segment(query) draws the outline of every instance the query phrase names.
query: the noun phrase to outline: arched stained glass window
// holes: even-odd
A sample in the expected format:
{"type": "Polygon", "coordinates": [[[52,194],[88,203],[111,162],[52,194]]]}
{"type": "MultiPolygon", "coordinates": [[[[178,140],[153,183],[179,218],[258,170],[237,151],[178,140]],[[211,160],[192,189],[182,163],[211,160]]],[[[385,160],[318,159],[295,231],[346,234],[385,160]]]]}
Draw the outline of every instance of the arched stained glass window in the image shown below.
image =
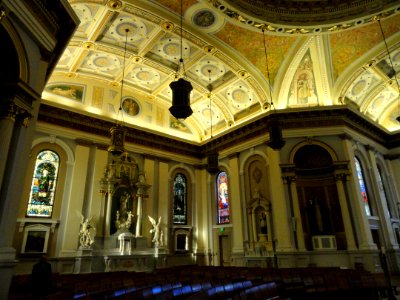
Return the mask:
{"type": "Polygon", "coordinates": [[[187,181],[186,177],[182,173],[178,173],[174,178],[173,191],[174,195],[173,214],[173,224],[187,224],[187,181]]]}
{"type": "Polygon", "coordinates": [[[367,190],[365,184],[364,176],[360,161],[359,160],[356,156],[355,159],[355,163],[357,175],[360,187],[360,191],[362,195],[363,199],[364,206],[366,213],[367,216],[371,216],[372,215],[368,197],[367,190]]]}
{"type": "Polygon", "coordinates": [[[56,152],[49,150],[45,150],[38,153],[36,159],[32,182],[31,187],[30,196],[27,209],[27,217],[51,217],[53,209],[54,197],[59,167],[59,157],[56,152]]]}
{"type": "Polygon", "coordinates": [[[217,223],[220,224],[225,224],[230,223],[230,215],[228,185],[228,178],[226,172],[220,172],[217,176],[216,181],[218,205],[217,210],[217,223]]]}

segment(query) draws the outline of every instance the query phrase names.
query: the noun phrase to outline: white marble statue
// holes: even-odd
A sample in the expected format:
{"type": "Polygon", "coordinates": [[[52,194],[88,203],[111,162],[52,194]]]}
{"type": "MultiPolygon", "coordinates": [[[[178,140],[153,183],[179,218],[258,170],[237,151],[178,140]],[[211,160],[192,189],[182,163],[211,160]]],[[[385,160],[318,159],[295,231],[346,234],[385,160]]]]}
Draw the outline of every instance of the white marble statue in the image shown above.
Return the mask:
{"type": "Polygon", "coordinates": [[[155,243],[156,246],[163,246],[163,233],[161,227],[161,216],[159,217],[158,222],[150,216],[148,216],[149,219],[153,226],[153,228],[149,231],[154,234],[153,237],[152,242],[155,243]]]}
{"type": "Polygon", "coordinates": [[[86,218],[81,214],[80,213],[81,220],[80,224],[79,237],[80,247],[83,248],[90,248],[91,246],[94,242],[94,238],[96,230],[94,225],[92,221],[92,217],[86,218]]]}
{"type": "Polygon", "coordinates": [[[132,212],[127,210],[128,204],[128,202],[131,196],[128,192],[125,192],[121,195],[120,200],[120,208],[116,212],[115,227],[116,225],[117,230],[127,230],[131,227],[133,214],[132,213],[132,212]]]}

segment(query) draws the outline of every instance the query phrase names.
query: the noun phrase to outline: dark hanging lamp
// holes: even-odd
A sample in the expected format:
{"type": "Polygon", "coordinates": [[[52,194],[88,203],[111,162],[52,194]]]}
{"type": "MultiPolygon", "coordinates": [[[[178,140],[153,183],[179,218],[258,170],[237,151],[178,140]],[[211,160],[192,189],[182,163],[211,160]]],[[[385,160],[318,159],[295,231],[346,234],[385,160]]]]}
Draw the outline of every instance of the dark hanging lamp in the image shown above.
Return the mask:
{"type": "MultiPolygon", "coordinates": [[[[274,150],[279,150],[285,145],[285,141],[283,140],[282,133],[282,127],[279,121],[279,119],[272,119],[274,115],[270,114],[270,120],[267,124],[269,133],[269,140],[266,144],[271,148],[274,150]]],[[[265,34],[264,29],[262,29],[264,50],[266,59],[267,79],[268,79],[270,98],[270,103],[269,107],[274,107],[274,111],[275,109],[272,98],[272,89],[271,85],[269,68],[267,51],[265,39],[265,34]]]]}
{"type": "Polygon", "coordinates": [[[182,78],[181,78],[176,81],[171,82],[169,85],[172,91],[172,105],[169,110],[173,116],[177,119],[185,119],[190,116],[193,112],[190,106],[190,94],[193,88],[190,82],[182,78]]]}
{"type": "MultiPolygon", "coordinates": [[[[185,119],[190,116],[191,116],[193,112],[190,106],[190,94],[193,88],[190,82],[180,77],[178,80],[170,83],[170,87],[172,91],[172,106],[168,109],[174,117],[178,119],[185,119]]],[[[183,73],[185,76],[185,71],[183,59],[183,45],[182,41],[183,19],[183,0],[179,3],[181,4],[180,29],[180,54],[181,56],[179,62],[178,69],[177,73],[179,74],[180,68],[182,64],[183,73]]]]}
{"type": "Polygon", "coordinates": [[[398,96],[399,101],[398,102],[398,115],[396,118],[397,121],[400,122],[400,86],[398,81],[396,72],[390,53],[386,40],[382,27],[380,19],[380,16],[376,16],[375,19],[377,20],[385,46],[388,57],[389,58],[390,66],[392,69],[397,87],[399,95],[398,96]]]}
{"type": "Polygon", "coordinates": [[[121,93],[119,110],[117,116],[117,121],[115,125],[110,128],[111,139],[111,143],[108,148],[108,152],[115,156],[120,155],[127,151],[124,147],[126,133],[126,129],[123,125],[122,101],[123,87],[124,83],[125,69],[126,51],[127,47],[127,40],[128,34],[130,30],[127,27],[125,30],[126,35],[125,42],[124,54],[123,63],[123,68],[121,84],[121,93]],[[121,122],[119,122],[118,117],[121,113],[121,122]]]}

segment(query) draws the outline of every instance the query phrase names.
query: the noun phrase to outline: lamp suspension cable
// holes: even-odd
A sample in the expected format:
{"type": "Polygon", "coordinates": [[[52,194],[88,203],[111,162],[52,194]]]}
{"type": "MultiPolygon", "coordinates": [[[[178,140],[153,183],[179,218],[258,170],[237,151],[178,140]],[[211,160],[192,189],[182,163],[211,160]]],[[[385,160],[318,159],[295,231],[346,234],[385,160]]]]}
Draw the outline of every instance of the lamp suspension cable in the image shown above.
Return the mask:
{"type": "Polygon", "coordinates": [[[180,65],[182,65],[183,72],[183,76],[186,76],[186,74],[183,57],[183,0],[181,0],[180,3],[180,58],[179,62],[178,71],[179,72],[180,65]]]}
{"type": "MultiPolygon", "coordinates": [[[[392,69],[394,73],[395,81],[397,86],[398,94],[398,99],[399,97],[400,99],[400,85],[399,84],[396,72],[390,53],[384,33],[381,22],[381,18],[382,17],[379,16],[375,17],[379,25],[380,30],[385,46],[388,57],[389,58],[390,66],[392,69]]],[[[400,122],[400,100],[399,99],[398,108],[398,115],[396,119],[396,120],[400,122]]]]}
{"type": "Polygon", "coordinates": [[[124,80],[125,74],[125,64],[126,60],[127,44],[128,34],[130,30],[128,29],[130,28],[126,28],[125,31],[125,43],[124,47],[123,66],[121,83],[121,94],[120,99],[118,115],[119,114],[121,113],[122,124],[123,122],[122,103],[123,95],[124,80]]]}
{"type": "Polygon", "coordinates": [[[210,138],[211,140],[213,136],[212,129],[213,131],[212,120],[212,109],[211,104],[212,106],[211,93],[212,89],[211,82],[211,69],[208,69],[209,79],[209,83],[208,87],[209,91],[209,102],[210,118],[210,138]]]}
{"type": "Polygon", "coordinates": [[[263,41],[264,49],[266,60],[267,79],[268,81],[269,87],[270,101],[270,105],[271,109],[273,106],[274,108],[275,109],[272,97],[272,90],[270,76],[268,60],[268,57],[266,43],[265,39],[266,39],[265,35],[265,31],[263,27],[262,31],[263,35],[263,41]]]}

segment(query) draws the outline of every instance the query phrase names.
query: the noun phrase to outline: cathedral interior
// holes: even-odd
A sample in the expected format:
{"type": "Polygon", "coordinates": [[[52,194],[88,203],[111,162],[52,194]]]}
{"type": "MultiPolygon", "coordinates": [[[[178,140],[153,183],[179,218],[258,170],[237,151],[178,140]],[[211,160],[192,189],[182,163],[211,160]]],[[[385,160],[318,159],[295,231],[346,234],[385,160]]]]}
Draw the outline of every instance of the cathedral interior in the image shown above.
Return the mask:
{"type": "Polygon", "coordinates": [[[254,0],[1,0],[0,5],[0,49],[4,59],[0,71],[1,98],[0,103],[0,270],[0,298],[5,299],[13,275],[28,274],[41,255],[47,255],[53,271],[62,274],[98,273],[116,271],[146,271],[182,265],[272,268],[335,267],[347,269],[362,268],[373,273],[382,272],[381,254],[386,254],[389,273],[400,274],[400,1],[323,0],[269,1],[254,0]]]}

